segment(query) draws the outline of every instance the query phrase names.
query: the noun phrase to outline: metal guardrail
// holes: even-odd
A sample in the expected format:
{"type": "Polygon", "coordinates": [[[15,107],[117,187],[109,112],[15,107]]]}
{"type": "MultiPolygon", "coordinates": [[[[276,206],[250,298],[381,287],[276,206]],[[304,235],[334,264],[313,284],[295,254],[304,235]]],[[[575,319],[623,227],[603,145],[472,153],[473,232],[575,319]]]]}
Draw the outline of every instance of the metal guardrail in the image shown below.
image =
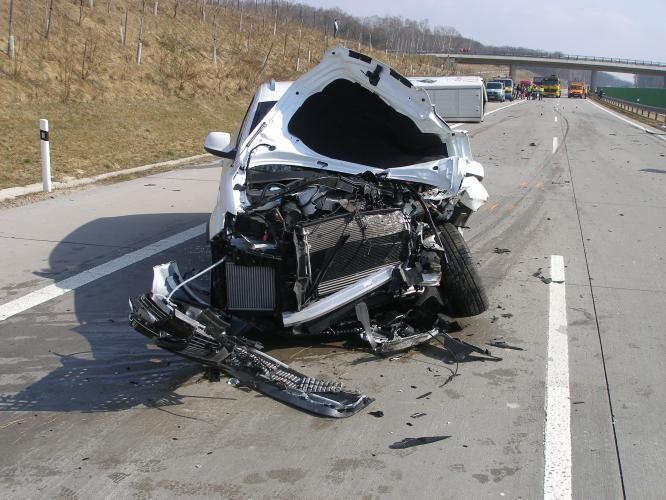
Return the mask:
{"type": "Polygon", "coordinates": [[[600,100],[617,108],[661,122],[666,122],[666,109],[641,105],[641,104],[623,100],[612,97],[603,96],[600,100]]]}
{"type": "MultiPolygon", "coordinates": [[[[634,60],[615,58],[577,55],[568,55],[555,53],[553,54],[523,54],[507,52],[483,51],[474,51],[452,52],[441,52],[441,54],[448,54],[454,56],[458,55],[461,56],[489,56],[512,57],[537,58],[548,59],[568,60],[590,62],[603,62],[612,63],[631,64],[649,66],[662,67],[666,70],[666,62],[634,60]]],[[[432,51],[424,51],[421,53],[435,53],[432,51]]]]}

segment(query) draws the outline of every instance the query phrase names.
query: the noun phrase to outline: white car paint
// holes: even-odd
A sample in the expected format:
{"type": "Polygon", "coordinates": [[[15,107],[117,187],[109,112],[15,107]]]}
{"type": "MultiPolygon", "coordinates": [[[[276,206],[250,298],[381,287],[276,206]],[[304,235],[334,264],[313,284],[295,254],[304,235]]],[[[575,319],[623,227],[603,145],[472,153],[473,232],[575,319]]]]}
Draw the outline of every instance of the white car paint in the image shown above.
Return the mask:
{"type": "Polygon", "coordinates": [[[465,205],[476,211],[486,200],[488,196],[480,181],[483,177],[483,167],[472,158],[468,135],[465,131],[453,131],[435,112],[425,91],[401,80],[406,80],[384,63],[375,60],[367,61],[351,57],[348,48],[338,46],[326,53],[319,64],[295,82],[271,82],[261,86],[251,104],[238,136],[236,155],[231,164],[223,166],[217,202],[210,219],[209,235],[211,239],[223,229],[226,213],[236,214],[249,205],[242,190],[233,188],[245,185],[247,167],[281,163],[307,168],[320,169],[350,174],[358,174],[369,171],[377,175],[387,174],[389,178],[431,185],[446,192],[449,197],[458,196],[465,190],[469,190],[465,205]],[[307,147],[300,139],[289,132],[288,125],[291,118],[306,100],[337,79],[344,79],[357,83],[377,95],[395,110],[411,119],[422,133],[436,134],[445,145],[450,156],[437,161],[402,167],[383,169],[323,156],[307,147]],[[253,118],[261,102],[277,101],[263,119],[252,128],[253,118]],[[367,74],[375,70],[378,64],[384,68],[376,85],[370,83],[367,74]],[[472,178],[463,187],[462,181],[472,178]]]}

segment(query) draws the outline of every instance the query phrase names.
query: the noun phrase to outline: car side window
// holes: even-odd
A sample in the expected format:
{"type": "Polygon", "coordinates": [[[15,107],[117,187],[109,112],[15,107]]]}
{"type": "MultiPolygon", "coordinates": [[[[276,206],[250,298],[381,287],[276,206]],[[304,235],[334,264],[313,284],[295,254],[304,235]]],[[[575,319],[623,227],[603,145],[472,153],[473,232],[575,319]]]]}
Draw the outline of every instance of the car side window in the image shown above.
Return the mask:
{"type": "Polygon", "coordinates": [[[251,126],[248,132],[254,130],[259,123],[273,107],[277,101],[266,101],[258,103],[258,104],[251,126]]]}
{"type": "Polygon", "coordinates": [[[235,149],[238,150],[242,139],[246,135],[245,130],[248,123],[248,119],[251,111],[253,109],[256,98],[256,94],[250,104],[250,105],[246,111],[245,115],[242,122],[237,134],[236,141],[235,149]]]}

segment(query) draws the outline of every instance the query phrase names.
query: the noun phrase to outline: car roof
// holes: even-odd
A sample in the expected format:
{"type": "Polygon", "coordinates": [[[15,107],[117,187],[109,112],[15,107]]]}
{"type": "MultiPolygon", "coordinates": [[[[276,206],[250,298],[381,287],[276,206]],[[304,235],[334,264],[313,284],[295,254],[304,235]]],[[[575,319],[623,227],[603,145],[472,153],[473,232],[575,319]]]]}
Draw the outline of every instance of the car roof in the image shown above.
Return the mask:
{"type": "Polygon", "coordinates": [[[286,92],[293,82],[291,81],[279,81],[271,80],[260,85],[256,93],[257,102],[263,102],[270,101],[274,102],[279,100],[286,92]]]}
{"type": "Polygon", "coordinates": [[[429,88],[446,87],[477,87],[482,85],[482,78],[479,76],[449,76],[429,77],[411,77],[407,79],[419,87],[429,88]]]}

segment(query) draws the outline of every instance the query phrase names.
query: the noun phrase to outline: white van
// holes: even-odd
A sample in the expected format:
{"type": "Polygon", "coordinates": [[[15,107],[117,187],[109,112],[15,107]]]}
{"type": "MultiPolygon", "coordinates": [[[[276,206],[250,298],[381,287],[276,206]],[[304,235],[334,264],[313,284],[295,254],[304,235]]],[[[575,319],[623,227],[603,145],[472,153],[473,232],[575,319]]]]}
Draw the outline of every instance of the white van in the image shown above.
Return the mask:
{"type": "Polygon", "coordinates": [[[414,77],[408,79],[416,86],[426,90],[437,113],[448,122],[480,122],[484,120],[485,105],[488,100],[486,90],[481,77],[475,76],[446,76],[442,77],[414,77]]]}

